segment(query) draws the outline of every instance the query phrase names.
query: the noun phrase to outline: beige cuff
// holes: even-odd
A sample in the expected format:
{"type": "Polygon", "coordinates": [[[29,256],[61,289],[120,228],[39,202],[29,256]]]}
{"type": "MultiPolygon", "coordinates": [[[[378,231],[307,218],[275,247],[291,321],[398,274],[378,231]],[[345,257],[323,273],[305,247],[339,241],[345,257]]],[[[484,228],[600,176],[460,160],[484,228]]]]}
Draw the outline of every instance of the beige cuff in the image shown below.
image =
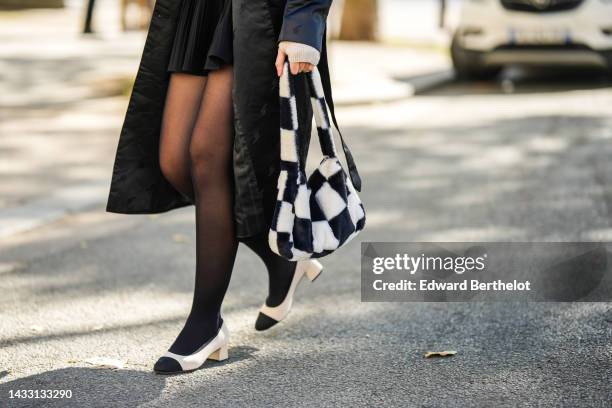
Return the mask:
{"type": "Polygon", "coordinates": [[[279,44],[279,49],[286,53],[290,62],[304,62],[316,65],[318,64],[320,57],[319,51],[315,48],[305,44],[295,42],[285,41],[281,41],[279,44]]]}

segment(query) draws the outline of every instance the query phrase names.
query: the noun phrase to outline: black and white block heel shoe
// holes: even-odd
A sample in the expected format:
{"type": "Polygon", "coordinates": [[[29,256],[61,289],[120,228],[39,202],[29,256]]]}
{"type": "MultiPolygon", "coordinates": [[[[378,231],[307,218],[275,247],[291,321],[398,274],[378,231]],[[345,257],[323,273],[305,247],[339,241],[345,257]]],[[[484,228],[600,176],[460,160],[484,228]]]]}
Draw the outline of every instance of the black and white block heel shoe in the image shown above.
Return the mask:
{"type": "Polygon", "coordinates": [[[208,360],[223,361],[228,358],[229,332],[224,322],[216,336],[207,342],[192,354],[184,356],[167,351],[156,363],[154,367],[154,371],[159,374],[173,374],[189,372],[196,370],[202,366],[208,360]]]}
{"type": "Polygon", "coordinates": [[[286,296],[282,303],[274,307],[269,306],[264,303],[259,312],[255,325],[255,330],[260,331],[267,330],[286,318],[292,306],[295,291],[301,280],[305,276],[312,282],[321,274],[323,267],[317,260],[306,260],[304,261],[298,261],[296,267],[293,278],[286,296]]]}

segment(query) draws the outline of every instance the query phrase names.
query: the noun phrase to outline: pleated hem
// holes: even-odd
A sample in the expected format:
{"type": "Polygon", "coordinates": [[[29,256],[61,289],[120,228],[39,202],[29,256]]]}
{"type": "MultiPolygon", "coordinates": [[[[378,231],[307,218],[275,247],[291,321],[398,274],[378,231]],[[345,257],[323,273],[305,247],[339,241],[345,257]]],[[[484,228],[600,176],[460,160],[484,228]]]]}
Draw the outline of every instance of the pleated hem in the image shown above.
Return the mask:
{"type": "Polygon", "coordinates": [[[232,48],[231,0],[183,0],[177,19],[177,27],[168,66],[168,72],[185,73],[204,76],[209,72],[231,64],[233,55],[232,48]]]}

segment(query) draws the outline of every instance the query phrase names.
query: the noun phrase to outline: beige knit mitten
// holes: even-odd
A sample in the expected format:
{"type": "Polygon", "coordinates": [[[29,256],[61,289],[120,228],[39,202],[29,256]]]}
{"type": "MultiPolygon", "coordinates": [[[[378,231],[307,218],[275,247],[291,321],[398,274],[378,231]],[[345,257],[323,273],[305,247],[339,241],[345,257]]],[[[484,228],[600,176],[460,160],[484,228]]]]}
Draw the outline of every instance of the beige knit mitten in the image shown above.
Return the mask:
{"type": "Polygon", "coordinates": [[[279,49],[283,51],[288,56],[289,62],[304,62],[316,65],[318,64],[320,57],[319,51],[315,48],[305,44],[295,42],[285,41],[281,41],[279,44],[279,49]]]}

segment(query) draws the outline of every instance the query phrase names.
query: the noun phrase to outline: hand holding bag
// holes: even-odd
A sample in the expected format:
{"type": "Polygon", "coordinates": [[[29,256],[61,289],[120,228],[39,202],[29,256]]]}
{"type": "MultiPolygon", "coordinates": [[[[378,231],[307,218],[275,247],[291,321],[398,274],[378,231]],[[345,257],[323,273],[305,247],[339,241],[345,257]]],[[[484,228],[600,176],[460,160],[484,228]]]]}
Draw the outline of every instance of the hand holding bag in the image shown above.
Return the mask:
{"type": "MultiPolygon", "coordinates": [[[[365,227],[365,211],[353,183],[344,170],[337,154],[329,119],[328,109],[319,73],[316,67],[311,73],[307,73],[308,84],[321,150],[324,157],[316,169],[308,179],[300,166],[298,150],[298,125],[294,78],[289,72],[289,63],[285,62],[279,86],[281,126],[281,159],[277,201],[269,234],[269,244],[272,251],[285,258],[294,261],[311,258],[318,258],[329,254],[354,238],[365,227]]],[[[360,181],[352,156],[341,135],[340,136],[348,165],[351,170],[351,177],[355,177],[359,187],[360,181]]]]}

